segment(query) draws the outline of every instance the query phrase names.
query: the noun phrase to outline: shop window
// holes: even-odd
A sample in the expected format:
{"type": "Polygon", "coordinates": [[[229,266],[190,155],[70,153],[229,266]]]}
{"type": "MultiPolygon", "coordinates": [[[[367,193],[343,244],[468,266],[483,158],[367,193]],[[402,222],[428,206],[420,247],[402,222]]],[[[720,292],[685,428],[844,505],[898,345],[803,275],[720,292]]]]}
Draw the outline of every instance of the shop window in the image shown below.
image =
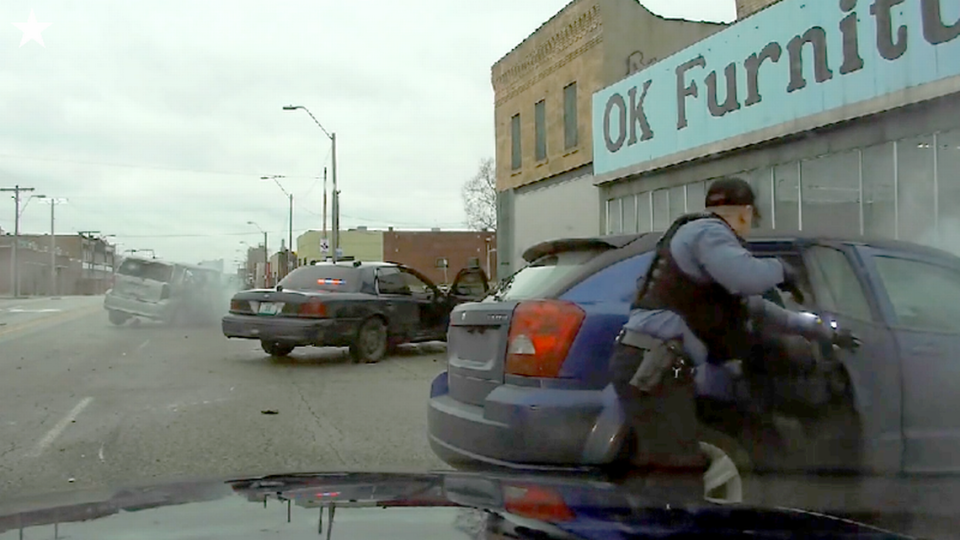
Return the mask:
{"type": "Polygon", "coordinates": [[[894,159],[895,152],[893,142],[861,149],[861,161],[863,184],[863,223],[864,235],[871,237],[892,238],[896,237],[896,229],[894,176],[895,172],[894,159]]]}
{"type": "Polygon", "coordinates": [[[670,222],[672,222],[686,213],[686,196],[684,186],[675,186],[677,187],[670,188],[668,194],[669,216],[670,222]]]}
{"type": "Polygon", "coordinates": [[[859,150],[822,156],[801,162],[801,209],[803,221],[803,230],[818,234],[835,234],[845,236],[858,236],[860,232],[860,165],[859,150]]]}
{"type": "Polygon", "coordinates": [[[935,191],[934,164],[935,149],[932,136],[922,136],[897,141],[897,182],[898,238],[909,241],[928,242],[933,240],[936,230],[935,215],[936,195],[935,191]]]}
{"type": "Polygon", "coordinates": [[[774,167],[774,198],[775,228],[779,230],[798,230],[800,226],[800,203],[800,187],[799,164],[795,162],[774,167]]]}
{"type": "Polygon", "coordinates": [[[669,198],[667,190],[657,190],[652,193],[653,201],[653,230],[660,232],[666,231],[671,222],[668,198],[669,198]]]}
{"type": "Polygon", "coordinates": [[[689,212],[699,212],[705,210],[705,200],[706,182],[697,182],[686,185],[686,205],[689,212]]]}
{"type": "Polygon", "coordinates": [[[619,234],[621,231],[621,226],[622,222],[621,217],[621,199],[611,199],[607,201],[607,234],[619,234]]]}
{"type": "Polygon", "coordinates": [[[564,88],[564,127],[565,149],[570,149],[577,146],[579,142],[578,137],[577,93],[577,84],[575,81],[564,88]]]}
{"type": "Polygon", "coordinates": [[[652,192],[645,192],[637,195],[637,210],[638,232],[642,233],[651,232],[653,228],[652,197],[652,192]]]}
{"type": "Polygon", "coordinates": [[[938,134],[937,140],[938,151],[937,184],[938,192],[937,196],[939,225],[939,232],[938,245],[955,253],[960,253],[960,130],[938,134]]]}
{"type": "Polygon", "coordinates": [[[761,218],[758,226],[762,228],[773,228],[772,191],[772,174],[771,169],[767,168],[757,169],[742,174],[743,179],[750,183],[754,191],[756,198],[756,206],[761,218]]]}
{"type": "Polygon", "coordinates": [[[633,233],[637,232],[637,214],[636,201],[637,197],[634,195],[630,195],[622,199],[622,228],[624,233],[633,233]]]}
{"type": "Polygon", "coordinates": [[[546,159],[547,155],[546,130],[545,101],[541,100],[535,104],[535,155],[536,161],[541,161],[546,159]]]}
{"type": "Polygon", "coordinates": [[[516,114],[511,119],[511,166],[512,170],[517,170],[521,168],[522,164],[521,130],[520,115],[516,114]]]}

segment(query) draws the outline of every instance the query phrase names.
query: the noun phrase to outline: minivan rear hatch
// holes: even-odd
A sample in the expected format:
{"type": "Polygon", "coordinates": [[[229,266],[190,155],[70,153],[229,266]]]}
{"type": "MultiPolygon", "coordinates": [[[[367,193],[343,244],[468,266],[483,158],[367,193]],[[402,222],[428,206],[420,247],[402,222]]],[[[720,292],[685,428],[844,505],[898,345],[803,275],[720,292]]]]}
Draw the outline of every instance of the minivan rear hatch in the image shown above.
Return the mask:
{"type": "Polygon", "coordinates": [[[113,293],[122,296],[145,302],[160,302],[169,292],[169,285],[173,278],[174,265],[160,261],[127,258],[117,270],[113,293]],[[166,286],[167,293],[163,292],[166,286]]]}
{"type": "Polygon", "coordinates": [[[449,396],[463,403],[482,405],[487,395],[494,389],[504,383],[507,376],[506,367],[510,333],[517,306],[525,302],[555,299],[559,291],[558,287],[583,269],[583,265],[605,251],[618,247],[588,239],[579,242],[565,241],[541,244],[526,252],[535,260],[508,278],[481,302],[469,303],[458,306],[451,314],[447,346],[449,396]]]}

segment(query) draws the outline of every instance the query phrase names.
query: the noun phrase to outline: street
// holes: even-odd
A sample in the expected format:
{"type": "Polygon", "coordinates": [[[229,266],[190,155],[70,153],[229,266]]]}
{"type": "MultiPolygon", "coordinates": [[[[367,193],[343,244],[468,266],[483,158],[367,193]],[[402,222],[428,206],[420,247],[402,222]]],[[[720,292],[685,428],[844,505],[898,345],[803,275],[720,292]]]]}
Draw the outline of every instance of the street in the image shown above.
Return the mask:
{"type": "Polygon", "coordinates": [[[431,378],[444,368],[442,344],[411,345],[377,365],[350,364],[344,349],[298,349],[289,359],[272,360],[263,353],[258,342],[225,339],[217,325],[203,328],[171,328],[151,323],[115,327],[108,323],[101,297],[66,297],[50,299],[0,300],[0,491],[26,496],[81,489],[110,489],[171,480],[318,470],[422,470],[448,468],[431,453],[426,438],[425,406],[431,378]]]}

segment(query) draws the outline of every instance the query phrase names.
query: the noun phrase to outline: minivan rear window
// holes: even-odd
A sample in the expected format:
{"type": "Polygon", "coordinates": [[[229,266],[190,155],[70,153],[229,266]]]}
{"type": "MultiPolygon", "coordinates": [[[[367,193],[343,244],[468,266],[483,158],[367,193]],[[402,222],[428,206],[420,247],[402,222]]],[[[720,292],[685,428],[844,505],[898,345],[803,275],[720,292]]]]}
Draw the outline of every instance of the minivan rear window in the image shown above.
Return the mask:
{"type": "Polygon", "coordinates": [[[329,264],[306,266],[296,269],[280,281],[279,285],[286,289],[308,291],[353,292],[359,290],[361,278],[360,270],[356,268],[329,264]]]}
{"type": "Polygon", "coordinates": [[[542,257],[523,268],[504,281],[502,285],[487,299],[494,301],[524,300],[528,299],[541,298],[549,288],[571,274],[579,270],[581,266],[601,254],[603,250],[579,250],[559,253],[542,257]]]}
{"type": "Polygon", "coordinates": [[[164,283],[170,283],[173,273],[173,266],[166,263],[133,259],[126,259],[117,270],[118,274],[147,279],[164,283]]]}

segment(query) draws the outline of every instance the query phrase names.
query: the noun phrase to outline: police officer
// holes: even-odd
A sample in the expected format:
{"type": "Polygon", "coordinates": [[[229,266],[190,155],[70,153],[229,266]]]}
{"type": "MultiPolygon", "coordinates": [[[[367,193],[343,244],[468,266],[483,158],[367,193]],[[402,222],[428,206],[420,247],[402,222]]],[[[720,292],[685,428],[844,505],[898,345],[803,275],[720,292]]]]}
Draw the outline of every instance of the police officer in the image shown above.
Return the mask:
{"type": "Polygon", "coordinates": [[[632,465],[646,471],[667,470],[680,496],[703,497],[703,471],[707,464],[699,446],[695,382],[692,367],[713,360],[719,362],[753,356],[761,346],[751,328],[751,317],[763,319],[767,330],[774,328],[820,340],[834,340],[834,332],[810,319],[796,315],[756,296],[776,287],[799,293],[797,272],[778,258],[754,258],[744,246],[744,239],[759,218],[751,185],[739,178],[722,178],[712,182],[705,199],[706,212],[683,216],[673,223],[660,240],[650,269],[641,280],[630,318],[619,335],[610,364],[613,386],[634,432],[632,465]]]}

